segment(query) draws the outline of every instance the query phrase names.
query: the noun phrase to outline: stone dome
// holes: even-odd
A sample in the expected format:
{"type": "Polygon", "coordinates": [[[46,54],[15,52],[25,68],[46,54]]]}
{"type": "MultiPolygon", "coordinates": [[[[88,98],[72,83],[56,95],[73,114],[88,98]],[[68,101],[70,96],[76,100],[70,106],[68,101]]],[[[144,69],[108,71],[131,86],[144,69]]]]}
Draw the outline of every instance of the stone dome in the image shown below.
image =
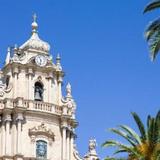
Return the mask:
{"type": "Polygon", "coordinates": [[[36,50],[40,52],[43,52],[48,53],[50,49],[50,45],[46,42],[42,40],[39,38],[37,30],[38,26],[37,22],[36,21],[36,16],[32,17],[34,18],[34,20],[32,24],[31,23],[32,29],[32,34],[29,40],[27,40],[21,47],[20,45],[20,49],[24,50],[31,49],[36,50]]]}

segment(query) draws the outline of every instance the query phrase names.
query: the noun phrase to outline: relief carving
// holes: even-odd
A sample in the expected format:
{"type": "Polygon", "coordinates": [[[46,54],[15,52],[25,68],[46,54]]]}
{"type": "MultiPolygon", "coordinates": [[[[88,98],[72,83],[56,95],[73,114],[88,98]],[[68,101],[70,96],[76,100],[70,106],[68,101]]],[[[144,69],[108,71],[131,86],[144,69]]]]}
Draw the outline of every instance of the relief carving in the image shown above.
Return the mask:
{"type": "Polygon", "coordinates": [[[34,128],[29,129],[29,135],[31,139],[31,142],[35,142],[36,137],[37,138],[41,138],[45,137],[46,139],[46,136],[48,140],[50,145],[52,144],[52,143],[55,139],[55,135],[52,131],[52,130],[47,128],[44,123],[40,123],[42,124],[36,127],[32,127],[34,128]]]}
{"type": "Polygon", "coordinates": [[[10,81],[10,76],[4,77],[3,78],[1,74],[0,81],[0,97],[3,97],[5,93],[9,93],[12,89],[13,87],[13,85],[10,81]]]}

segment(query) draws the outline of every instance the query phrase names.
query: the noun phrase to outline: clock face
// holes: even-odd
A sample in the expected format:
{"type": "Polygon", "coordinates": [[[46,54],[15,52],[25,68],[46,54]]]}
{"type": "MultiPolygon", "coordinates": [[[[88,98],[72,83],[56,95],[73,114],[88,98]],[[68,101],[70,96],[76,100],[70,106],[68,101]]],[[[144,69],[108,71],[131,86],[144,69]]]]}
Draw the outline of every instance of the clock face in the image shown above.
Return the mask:
{"type": "Polygon", "coordinates": [[[38,55],[37,57],[36,55],[35,61],[37,65],[42,67],[46,65],[47,61],[46,57],[42,56],[43,55],[38,55]]]}

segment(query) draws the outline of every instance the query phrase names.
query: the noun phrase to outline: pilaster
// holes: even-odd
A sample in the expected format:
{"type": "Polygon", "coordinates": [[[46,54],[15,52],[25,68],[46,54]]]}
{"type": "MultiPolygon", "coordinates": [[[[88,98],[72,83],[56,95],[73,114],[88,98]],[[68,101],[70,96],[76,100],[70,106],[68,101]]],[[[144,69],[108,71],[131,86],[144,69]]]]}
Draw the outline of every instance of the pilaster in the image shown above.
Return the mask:
{"type": "Polygon", "coordinates": [[[22,132],[22,123],[24,119],[23,117],[23,113],[19,112],[20,113],[16,113],[16,117],[17,131],[17,153],[15,154],[20,155],[22,155],[22,136],[21,138],[22,132]]]}
{"type": "Polygon", "coordinates": [[[29,68],[28,71],[28,98],[29,100],[33,100],[32,94],[33,95],[32,93],[33,91],[32,84],[32,80],[34,73],[32,68],[29,68]]]}
{"type": "Polygon", "coordinates": [[[8,156],[12,155],[11,154],[11,136],[10,131],[11,119],[12,121],[11,116],[11,110],[7,109],[5,109],[3,113],[3,120],[5,127],[5,154],[3,155],[8,156]]]}
{"type": "Polygon", "coordinates": [[[15,98],[19,95],[17,94],[18,88],[18,74],[19,72],[18,67],[15,67],[13,70],[14,83],[13,88],[13,97],[15,98]]]}
{"type": "Polygon", "coordinates": [[[66,150],[66,154],[67,160],[71,160],[69,159],[70,155],[70,132],[71,131],[67,130],[67,136],[66,145],[67,149],[66,150]]]}

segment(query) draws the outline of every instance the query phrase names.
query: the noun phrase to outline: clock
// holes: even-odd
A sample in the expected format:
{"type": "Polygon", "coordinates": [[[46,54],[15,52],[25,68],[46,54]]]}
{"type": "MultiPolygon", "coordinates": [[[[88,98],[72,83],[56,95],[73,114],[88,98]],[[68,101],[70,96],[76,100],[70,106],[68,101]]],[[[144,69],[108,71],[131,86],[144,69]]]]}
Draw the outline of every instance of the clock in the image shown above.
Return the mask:
{"type": "Polygon", "coordinates": [[[35,57],[35,61],[38,66],[42,67],[46,65],[47,64],[47,60],[45,56],[39,55],[35,57]]]}

